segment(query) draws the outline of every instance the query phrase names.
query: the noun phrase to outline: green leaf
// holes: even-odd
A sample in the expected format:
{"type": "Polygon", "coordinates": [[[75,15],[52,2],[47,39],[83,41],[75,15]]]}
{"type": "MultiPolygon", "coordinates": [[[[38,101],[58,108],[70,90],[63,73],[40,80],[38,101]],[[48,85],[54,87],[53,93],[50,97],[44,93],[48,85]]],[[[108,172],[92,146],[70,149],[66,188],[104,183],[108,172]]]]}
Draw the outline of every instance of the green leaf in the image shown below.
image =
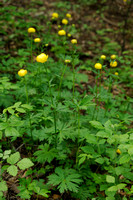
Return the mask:
{"type": "Polygon", "coordinates": [[[107,138],[111,136],[112,135],[108,132],[103,131],[99,131],[96,135],[103,138],[107,138]]]}
{"type": "Polygon", "coordinates": [[[90,123],[94,128],[99,129],[104,129],[103,125],[99,122],[97,121],[90,121],[90,123]]]}
{"type": "Polygon", "coordinates": [[[121,164],[126,163],[130,161],[130,157],[127,153],[127,155],[122,155],[124,156],[120,157],[119,162],[121,164]]]}
{"type": "Polygon", "coordinates": [[[10,164],[14,165],[15,163],[19,161],[20,157],[20,153],[18,152],[15,153],[11,155],[11,156],[7,158],[7,162],[10,164]]]}
{"type": "Polygon", "coordinates": [[[24,199],[30,199],[31,195],[30,197],[30,192],[26,189],[27,190],[23,190],[19,192],[18,196],[22,197],[20,198],[22,199],[26,200],[24,199]]]}
{"type": "Polygon", "coordinates": [[[17,111],[21,113],[26,113],[26,111],[22,108],[16,108],[17,111]]]}
{"type": "Polygon", "coordinates": [[[106,181],[109,183],[115,183],[115,177],[108,175],[106,175],[106,181]]]}
{"type": "Polygon", "coordinates": [[[8,155],[11,154],[11,150],[5,150],[4,153],[4,155],[8,155]]]}
{"type": "Polygon", "coordinates": [[[127,184],[122,183],[117,185],[118,191],[120,189],[124,189],[125,188],[127,184]]]}
{"type": "Polygon", "coordinates": [[[17,175],[18,171],[17,167],[14,165],[12,165],[8,167],[7,170],[7,171],[10,175],[15,176],[17,175]]]}
{"type": "Polygon", "coordinates": [[[105,161],[104,158],[100,157],[100,158],[95,159],[96,162],[102,165],[105,161]]]}
{"type": "Polygon", "coordinates": [[[86,139],[88,143],[93,144],[97,144],[97,140],[95,135],[91,134],[89,134],[85,136],[86,139]]]}
{"type": "Polygon", "coordinates": [[[77,173],[76,170],[72,169],[67,169],[69,168],[63,169],[59,167],[58,166],[55,170],[55,174],[50,175],[48,178],[49,179],[48,184],[52,184],[54,186],[58,185],[58,190],[59,188],[60,193],[64,193],[66,191],[78,192],[79,184],[83,181],[80,178],[80,174],[77,173]]]}
{"type": "Polygon", "coordinates": [[[2,139],[2,135],[3,135],[1,130],[0,133],[0,141],[2,139]]]}
{"type": "Polygon", "coordinates": [[[0,181],[0,191],[2,191],[3,192],[8,190],[8,188],[6,184],[6,181],[2,181],[4,180],[0,181]]]}
{"type": "Polygon", "coordinates": [[[21,107],[26,108],[29,110],[32,110],[33,108],[31,105],[27,104],[22,104],[21,107]]]}
{"type": "Polygon", "coordinates": [[[7,128],[8,127],[8,123],[0,123],[0,130],[3,130],[7,128]]]}
{"type": "Polygon", "coordinates": [[[36,160],[41,163],[45,163],[46,162],[50,163],[53,159],[57,157],[57,150],[55,148],[51,148],[51,150],[48,144],[44,144],[46,145],[40,145],[39,148],[42,149],[37,151],[33,154],[38,157],[36,159],[36,160]]]}
{"type": "Polygon", "coordinates": [[[117,186],[112,186],[110,187],[106,190],[112,192],[113,191],[117,191],[118,190],[117,186]]]}
{"type": "Polygon", "coordinates": [[[133,154],[133,146],[129,148],[128,151],[128,152],[130,155],[131,157],[133,154]]]}
{"type": "Polygon", "coordinates": [[[31,159],[25,158],[23,159],[17,163],[17,165],[20,169],[24,170],[33,166],[34,165],[32,161],[30,160],[31,159]]]}
{"type": "Polygon", "coordinates": [[[18,137],[19,135],[19,133],[15,128],[11,127],[7,127],[5,130],[5,135],[6,137],[13,136],[18,137]]]}

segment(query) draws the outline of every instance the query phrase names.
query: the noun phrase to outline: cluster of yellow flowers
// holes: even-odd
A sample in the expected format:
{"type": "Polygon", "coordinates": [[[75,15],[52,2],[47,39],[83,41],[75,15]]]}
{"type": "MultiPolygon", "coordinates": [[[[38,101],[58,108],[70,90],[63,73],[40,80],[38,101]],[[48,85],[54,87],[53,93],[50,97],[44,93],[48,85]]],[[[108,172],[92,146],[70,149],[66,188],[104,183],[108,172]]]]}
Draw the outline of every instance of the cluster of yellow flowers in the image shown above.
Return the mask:
{"type": "MultiPolygon", "coordinates": [[[[112,55],[109,57],[113,60],[110,62],[110,66],[112,67],[116,67],[118,64],[116,60],[115,62],[116,56],[117,55],[112,55]]],[[[102,69],[102,67],[101,63],[96,63],[94,67],[97,69],[102,69]]],[[[105,55],[101,55],[100,59],[101,58],[103,60],[107,59],[106,58],[106,56],[105,55]]],[[[115,72],[115,75],[118,75],[118,72],[115,72]]]]}

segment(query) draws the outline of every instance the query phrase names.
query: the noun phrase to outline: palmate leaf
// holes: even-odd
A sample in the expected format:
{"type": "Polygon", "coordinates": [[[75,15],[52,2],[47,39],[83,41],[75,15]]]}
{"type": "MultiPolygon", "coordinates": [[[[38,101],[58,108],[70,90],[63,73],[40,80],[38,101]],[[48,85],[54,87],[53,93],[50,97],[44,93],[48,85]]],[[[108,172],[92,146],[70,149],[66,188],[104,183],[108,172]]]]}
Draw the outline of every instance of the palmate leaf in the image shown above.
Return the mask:
{"type": "Polygon", "coordinates": [[[82,181],[82,179],[80,179],[80,175],[76,170],[72,169],[67,169],[69,168],[63,169],[61,167],[57,167],[55,170],[55,174],[50,175],[48,178],[49,179],[48,184],[52,184],[54,186],[58,186],[57,188],[59,189],[60,193],[62,193],[66,191],[78,192],[79,185],[82,181]]]}
{"type": "Polygon", "coordinates": [[[51,148],[49,151],[49,145],[47,144],[43,145],[41,145],[39,146],[40,150],[37,151],[33,154],[38,157],[36,159],[36,160],[41,163],[42,163],[42,164],[46,162],[50,163],[56,156],[57,158],[57,150],[55,148],[51,148]]]}

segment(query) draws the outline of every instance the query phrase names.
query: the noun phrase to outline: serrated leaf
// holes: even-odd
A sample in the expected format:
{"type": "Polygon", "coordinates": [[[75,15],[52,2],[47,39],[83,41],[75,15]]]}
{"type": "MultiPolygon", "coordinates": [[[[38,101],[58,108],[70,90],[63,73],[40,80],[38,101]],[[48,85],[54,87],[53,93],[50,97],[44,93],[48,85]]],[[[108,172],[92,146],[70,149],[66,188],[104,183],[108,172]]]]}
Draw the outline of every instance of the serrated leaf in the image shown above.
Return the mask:
{"type": "Polygon", "coordinates": [[[112,186],[110,187],[106,190],[112,192],[113,191],[117,191],[118,190],[117,186],[112,186]]]}
{"type": "Polygon", "coordinates": [[[105,159],[101,157],[94,160],[96,161],[96,162],[100,164],[103,164],[105,160],[103,160],[105,159]]]}
{"type": "Polygon", "coordinates": [[[20,153],[18,152],[15,153],[11,155],[11,156],[7,158],[7,162],[12,165],[13,165],[19,161],[20,157],[20,153]]]}
{"type": "Polygon", "coordinates": [[[7,170],[7,171],[10,175],[15,176],[17,175],[18,171],[17,167],[14,165],[12,165],[8,167],[7,170]]]}
{"type": "Polygon", "coordinates": [[[41,163],[49,162],[50,163],[56,156],[57,158],[57,150],[54,148],[52,148],[50,149],[48,144],[44,144],[46,145],[41,145],[39,146],[40,150],[37,151],[33,154],[38,157],[36,159],[36,160],[41,163]]]}
{"type": "Polygon", "coordinates": [[[60,193],[62,193],[66,191],[78,192],[79,185],[77,185],[83,181],[80,178],[80,174],[77,173],[76,170],[72,169],[67,169],[69,168],[63,169],[59,167],[58,166],[55,170],[55,174],[50,175],[48,178],[49,179],[48,184],[51,184],[55,186],[58,185],[58,190],[59,188],[60,193]]]}
{"type": "Polygon", "coordinates": [[[17,163],[17,165],[20,169],[24,170],[33,166],[34,165],[32,161],[30,160],[31,159],[25,158],[23,159],[17,163]]]}
{"type": "Polygon", "coordinates": [[[16,108],[17,111],[21,113],[26,113],[26,111],[22,108],[16,108]]]}
{"type": "Polygon", "coordinates": [[[127,184],[122,183],[117,185],[118,191],[120,189],[124,189],[125,188],[127,184]]]}
{"type": "Polygon", "coordinates": [[[19,132],[13,127],[7,127],[5,130],[5,135],[6,137],[13,136],[18,137],[19,136],[19,132]]]}
{"type": "Polygon", "coordinates": [[[126,163],[130,161],[130,157],[127,153],[127,155],[122,155],[124,156],[120,157],[119,162],[121,164],[126,163]]]}
{"type": "Polygon", "coordinates": [[[11,150],[5,150],[4,153],[4,155],[8,155],[11,154],[11,150]]]}
{"type": "Polygon", "coordinates": [[[115,183],[115,177],[108,175],[106,175],[106,181],[109,183],[115,183]]]}
{"type": "Polygon", "coordinates": [[[4,130],[5,129],[9,126],[8,123],[0,123],[0,130],[4,130]]]}
{"type": "Polygon", "coordinates": [[[129,148],[128,151],[128,152],[130,155],[131,157],[133,154],[133,146],[129,148]]]}
{"type": "Polygon", "coordinates": [[[22,104],[21,107],[26,108],[30,110],[34,109],[33,108],[31,105],[27,104],[22,104]]]}
{"type": "Polygon", "coordinates": [[[2,181],[4,180],[0,181],[0,191],[2,191],[3,192],[8,190],[8,188],[6,184],[6,181],[2,181]]]}
{"type": "Polygon", "coordinates": [[[103,138],[107,138],[111,136],[111,133],[110,135],[108,131],[108,133],[104,131],[99,131],[96,135],[103,138]]]}
{"type": "Polygon", "coordinates": [[[103,125],[99,122],[97,121],[90,121],[90,123],[94,128],[99,129],[104,129],[103,125]]]}

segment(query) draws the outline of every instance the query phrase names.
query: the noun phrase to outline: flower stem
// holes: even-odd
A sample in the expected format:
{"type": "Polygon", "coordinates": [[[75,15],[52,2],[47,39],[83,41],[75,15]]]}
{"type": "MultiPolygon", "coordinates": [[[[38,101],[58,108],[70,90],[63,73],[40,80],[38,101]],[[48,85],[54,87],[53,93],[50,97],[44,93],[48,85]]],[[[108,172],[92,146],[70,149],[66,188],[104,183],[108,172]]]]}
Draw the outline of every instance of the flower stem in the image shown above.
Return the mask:
{"type": "Polygon", "coordinates": [[[67,67],[67,65],[66,63],[64,71],[62,73],[59,86],[58,95],[58,100],[60,96],[61,85],[62,87],[62,81],[67,67]]]}
{"type": "Polygon", "coordinates": [[[32,52],[32,33],[31,36],[31,63],[33,63],[32,52]]]}
{"type": "MultiPolygon", "coordinates": [[[[25,88],[26,98],[27,105],[28,104],[29,104],[28,90],[27,87],[27,81],[24,75],[25,88]]],[[[30,112],[28,110],[27,114],[28,112],[29,123],[30,131],[32,139],[33,139],[32,130],[31,121],[30,112]]]]}

